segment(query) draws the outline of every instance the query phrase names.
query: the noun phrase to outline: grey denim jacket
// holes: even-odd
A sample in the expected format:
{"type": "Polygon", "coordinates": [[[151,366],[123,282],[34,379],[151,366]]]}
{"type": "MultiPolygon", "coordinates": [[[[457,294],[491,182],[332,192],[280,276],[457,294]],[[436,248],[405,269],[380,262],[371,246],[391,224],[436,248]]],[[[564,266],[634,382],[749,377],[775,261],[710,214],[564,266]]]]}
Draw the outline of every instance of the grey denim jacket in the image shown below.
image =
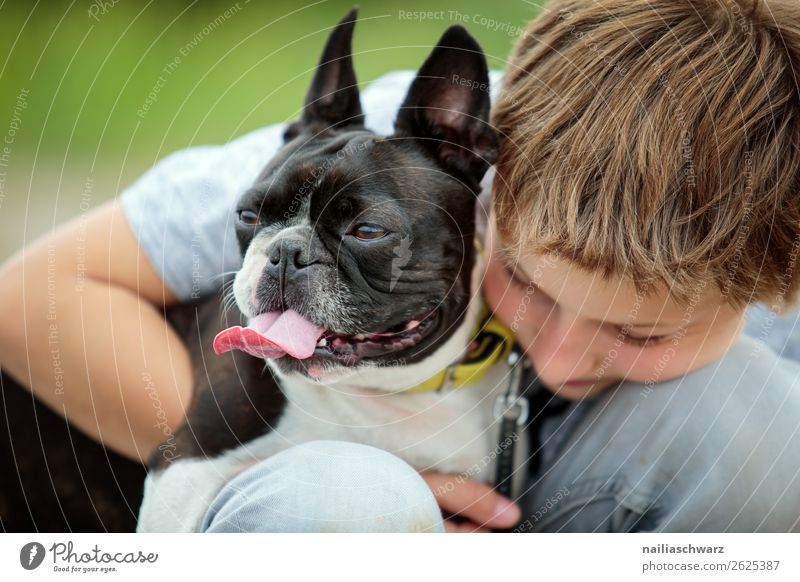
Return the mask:
{"type": "MultiPolygon", "coordinates": [[[[545,532],[617,532],[640,531],[669,532],[800,532],[800,363],[779,356],[759,338],[742,334],[736,344],[721,358],[682,377],[649,386],[641,382],[624,382],[592,399],[577,402],[543,422],[541,434],[541,465],[520,500],[524,510],[518,531],[545,532]]],[[[796,314],[778,321],[772,339],[792,340],[796,314]],[[790,324],[792,333],[783,333],[790,324]]],[[[750,311],[747,332],[754,334],[764,326],[768,312],[761,308],[750,311]]]]}

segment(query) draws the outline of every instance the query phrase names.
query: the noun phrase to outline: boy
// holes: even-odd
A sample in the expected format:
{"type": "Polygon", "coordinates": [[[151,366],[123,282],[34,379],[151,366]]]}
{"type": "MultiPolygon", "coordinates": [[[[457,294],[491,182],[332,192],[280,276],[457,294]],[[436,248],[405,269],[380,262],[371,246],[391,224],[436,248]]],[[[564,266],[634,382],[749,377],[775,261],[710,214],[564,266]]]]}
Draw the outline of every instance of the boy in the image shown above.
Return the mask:
{"type": "MultiPolygon", "coordinates": [[[[493,118],[502,137],[488,235],[485,296],[499,318],[511,327],[553,399],[545,399],[547,411],[570,405],[541,422],[539,467],[517,507],[477,483],[437,474],[423,475],[442,509],[465,516],[467,522],[446,524],[448,530],[478,531],[517,524],[517,531],[788,531],[800,528],[800,464],[789,456],[800,444],[800,366],[779,358],[761,343],[741,335],[744,305],[764,300],[777,310],[794,301],[798,284],[794,271],[798,235],[800,101],[792,73],[800,73],[800,10],[781,0],[753,7],[714,0],[647,2],[554,2],[522,35],[506,72],[493,118]]],[[[166,157],[123,195],[123,207],[107,206],[88,220],[85,264],[91,276],[79,293],[72,285],[76,226],[69,226],[4,268],[0,363],[18,378],[31,378],[39,397],[118,451],[142,457],[166,435],[153,429],[139,378],[144,369],[157,389],[167,430],[179,423],[191,387],[187,354],[154,307],[215,288],[218,273],[237,268],[240,261],[229,223],[232,205],[279,144],[282,127],[269,127],[219,147],[194,148],[166,157]],[[80,305],[88,301],[114,315],[114,321],[92,320],[87,345],[62,346],[66,376],[87,376],[103,393],[98,398],[76,381],[67,395],[54,392],[47,357],[44,268],[50,248],[59,253],[59,326],[81,330],[80,305]],[[182,204],[205,204],[203,225],[182,220],[182,204]],[[131,431],[118,429],[125,414],[133,419],[131,431]],[[107,408],[95,418],[90,403],[99,401],[107,408]],[[114,353],[126,353],[116,377],[114,353]],[[27,266],[26,296],[22,296],[21,271],[27,266]],[[40,286],[30,280],[35,268],[43,274],[40,286]]],[[[368,128],[385,131],[411,76],[392,75],[363,93],[368,128]]],[[[221,531],[253,510],[228,489],[209,508],[208,531],[221,531]]],[[[250,474],[237,485],[265,506],[292,502],[300,513],[324,510],[302,505],[302,494],[289,501],[262,484],[267,476],[250,474]]],[[[330,451],[302,450],[280,468],[308,463],[315,469],[294,482],[318,475],[330,451]]],[[[776,323],[773,315],[753,331],[766,340],[776,323]]],[[[410,485],[407,497],[420,496],[419,507],[429,507],[429,500],[410,485]]],[[[363,472],[363,463],[343,469],[326,465],[326,471],[363,472]]],[[[282,521],[277,532],[294,526],[282,521]]]]}
{"type": "MultiPolygon", "coordinates": [[[[796,3],[668,2],[656,5],[611,1],[556,3],[529,27],[516,46],[492,118],[503,139],[494,182],[491,245],[495,250],[483,290],[495,313],[513,328],[545,387],[576,404],[544,424],[541,468],[524,500],[526,520],[519,528],[540,531],[787,531],[800,529],[800,465],[792,452],[800,442],[800,366],[777,358],[759,342],[741,335],[746,304],[762,300],[778,312],[795,300],[800,282],[794,274],[800,245],[800,94],[795,78],[800,69],[800,7],[796,3]]],[[[756,335],[766,334],[771,323],[766,319],[756,335]]]]}

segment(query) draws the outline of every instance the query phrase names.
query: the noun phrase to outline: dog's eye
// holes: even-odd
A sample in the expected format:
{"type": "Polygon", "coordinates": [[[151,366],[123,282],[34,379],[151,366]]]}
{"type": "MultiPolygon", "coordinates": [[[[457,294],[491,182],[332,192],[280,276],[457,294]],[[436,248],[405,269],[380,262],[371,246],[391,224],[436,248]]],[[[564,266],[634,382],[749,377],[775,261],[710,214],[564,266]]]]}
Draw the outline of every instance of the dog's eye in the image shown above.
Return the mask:
{"type": "Polygon", "coordinates": [[[372,240],[381,238],[387,234],[387,231],[379,226],[371,224],[359,224],[353,229],[352,233],[356,238],[364,240],[372,240]]]}
{"type": "Polygon", "coordinates": [[[253,226],[259,223],[259,218],[256,213],[250,210],[240,210],[238,213],[238,218],[241,223],[248,226],[253,226]]]}

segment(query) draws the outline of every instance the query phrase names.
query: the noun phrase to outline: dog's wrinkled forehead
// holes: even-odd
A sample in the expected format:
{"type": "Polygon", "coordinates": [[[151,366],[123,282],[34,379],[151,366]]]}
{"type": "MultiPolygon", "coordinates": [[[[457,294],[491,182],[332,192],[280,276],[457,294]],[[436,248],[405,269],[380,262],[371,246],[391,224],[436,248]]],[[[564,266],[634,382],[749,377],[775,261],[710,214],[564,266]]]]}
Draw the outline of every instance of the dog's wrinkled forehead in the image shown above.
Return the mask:
{"type": "Polygon", "coordinates": [[[323,211],[325,206],[344,199],[360,202],[362,207],[385,204],[391,200],[421,203],[420,198],[425,198],[428,204],[447,210],[452,205],[463,204],[463,198],[472,196],[471,191],[441,168],[431,157],[424,154],[408,140],[394,136],[381,136],[364,129],[334,131],[309,139],[304,139],[305,134],[289,142],[265,168],[250,191],[252,205],[260,207],[260,213],[267,223],[275,214],[275,210],[282,209],[280,214],[288,226],[293,222],[290,218],[307,215],[308,206],[313,202],[318,211],[323,211]]]}
{"type": "Polygon", "coordinates": [[[297,138],[288,143],[265,168],[248,194],[254,206],[260,207],[262,217],[268,222],[278,219],[287,227],[308,214],[308,208],[312,201],[319,207],[334,202],[337,197],[367,197],[370,185],[378,175],[383,178],[381,193],[392,197],[398,193],[389,186],[393,183],[393,178],[387,178],[398,166],[397,156],[391,151],[392,147],[379,136],[367,130],[333,131],[311,139],[297,138]]]}
{"type": "Polygon", "coordinates": [[[341,182],[354,179],[355,170],[362,169],[375,160],[371,159],[375,152],[375,145],[379,138],[367,129],[341,132],[332,131],[311,139],[296,138],[284,146],[275,158],[266,166],[257,182],[272,191],[287,190],[296,192],[300,195],[308,195],[319,188],[324,182],[341,182]]]}

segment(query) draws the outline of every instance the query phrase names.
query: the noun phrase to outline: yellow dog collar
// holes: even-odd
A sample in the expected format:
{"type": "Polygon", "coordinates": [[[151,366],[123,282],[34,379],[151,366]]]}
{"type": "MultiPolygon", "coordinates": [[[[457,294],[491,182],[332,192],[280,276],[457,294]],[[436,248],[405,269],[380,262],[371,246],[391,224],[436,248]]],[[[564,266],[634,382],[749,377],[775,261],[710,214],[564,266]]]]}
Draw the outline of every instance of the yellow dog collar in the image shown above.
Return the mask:
{"type": "Polygon", "coordinates": [[[455,388],[460,388],[476,383],[483,378],[493,365],[507,357],[514,343],[514,337],[512,331],[491,315],[486,305],[482,301],[481,308],[481,315],[478,319],[478,324],[473,332],[469,350],[466,355],[461,361],[449,366],[422,383],[406,390],[406,392],[423,392],[442,389],[446,387],[455,388]]]}
{"type": "MultiPolygon", "coordinates": [[[[459,362],[449,366],[422,383],[406,390],[406,392],[423,392],[442,389],[446,386],[453,388],[459,388],[476,383],[483,378],[492,366],[499,361],[507,357],[514,343],[515,339],[512,331],[492,315],[483,300],[479,298],[481,302],[480,311],[476,326],[471,336],[472,340],[466,356],[459,362]]],[[[475,242],[477,254],[482,254],[483,249],[480,241],[476,237],[475,242]]]]}

